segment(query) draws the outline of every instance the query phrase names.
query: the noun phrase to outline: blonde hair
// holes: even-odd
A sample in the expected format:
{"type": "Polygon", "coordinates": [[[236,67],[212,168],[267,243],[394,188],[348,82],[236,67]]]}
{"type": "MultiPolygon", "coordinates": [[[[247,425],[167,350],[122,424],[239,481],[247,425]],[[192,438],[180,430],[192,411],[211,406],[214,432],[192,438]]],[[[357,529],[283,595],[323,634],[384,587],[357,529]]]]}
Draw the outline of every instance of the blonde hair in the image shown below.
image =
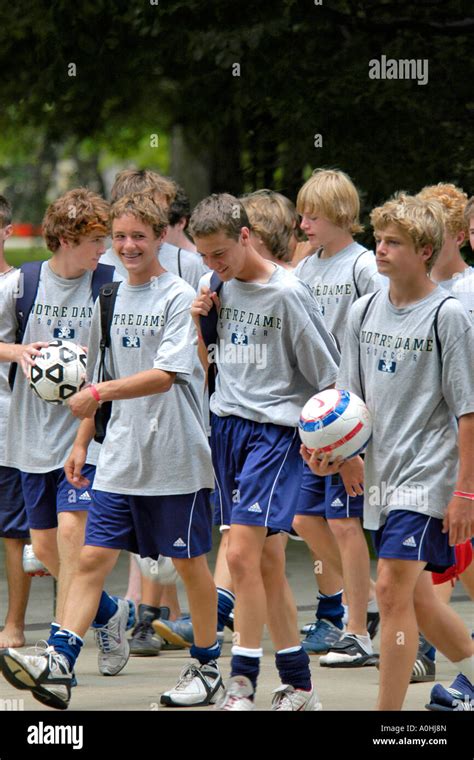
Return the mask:
{"type": "Polygon", "coordinates": [[[299,214],[307,213],[320,215],[342,229],[348,230],[352,235],[363,231],[363,227],[359,224],[360,202],[359,195],[355,186],[349,176],[344,171],[329,169],[316,169],[298,193],[296,207],[299,214]]]}
{"type": "Polygon", "coordinates": [[[439,202],[442,207],[445,220],[445,225],[446,229],[450,235],[455,236],[460,232],[467,232],[467,221],[464,216],[464,213],[468,198],[467,194],[453,184],[449,183],[439,183],[436,185],[426,186],[418,193],[418,197],[424,200],[434,200],[439,202]]]}
{"type": "Polygon", "coordinates": [[[124,196],[137,193],[142,193],[145,191],[154,191],[163,198],[156,198],[161,201],[161,205],[170,206],[175,197],[177,188],[176,183],[154,171],[145,169],[141,170],[131,169],[126,169],[117,174],[111,191],[110,202],[114,203],[124,196]]]}
{"type": "Polygon", "coordinates": [[[409,238],[417,251],[427,245],[432,246],[432,255],[426,263],[428,272],[431,270],[444,243],[444,221],[443,208],[437,200],[424,200],[417,196],[413,196],[403,193],[399,193],[381,206],[373,209],[370,215],[371,222],[375,232],[382,231],[392,224],[400,228],[409,238]]]}
{"type": "Polygon", "coordinates": [[[61,247],[60,238],[64,238],[70,243],[77,245],[82,237],[94,234],[101,236],[108,235],[110,228],[109,212],[111,206],[100,196],[88,189],[81,187],[69,191],[47,207],[43,221],[42,228],[43,235],[48,249],[54,253],[61,247]]]}
{"type": "Polygon", "coordinates": [[[247,213],[253,234],[260,236],[265,246],[276,259],[285,261],[289,259],[289,248],[291,235],[296,233],[300,221],[294,205],[288,198],[272,190],[262,189],[246,195],[240,199],[247,213]]]}
{"type": "Polygon", "coordinates": [[[135,193],[122,197],[112,205],[110,215],[111,221],[120,218],[125,215],[131,215],[142,222],[142,223],[151,227],[156,237],[160,237],[168,224],[167,210],[155,202],[151,193],[135,193]]]}
{"type": "Polygon", "coordinates": [[[474,217],[474,196],[472,196],[467,202],[464,211],[464,218],[467,226],[469,229],[470,224],[470,220],[474,217]]]}

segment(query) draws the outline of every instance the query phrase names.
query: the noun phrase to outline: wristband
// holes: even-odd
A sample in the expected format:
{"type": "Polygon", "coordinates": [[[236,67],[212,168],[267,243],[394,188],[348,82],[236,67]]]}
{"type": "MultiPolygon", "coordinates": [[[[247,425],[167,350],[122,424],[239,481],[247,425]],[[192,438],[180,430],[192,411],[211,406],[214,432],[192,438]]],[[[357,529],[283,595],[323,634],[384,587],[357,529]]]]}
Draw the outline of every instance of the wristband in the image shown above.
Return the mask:
{"type": "Polygon", "coordinates": [[[465,498],[469,500],[474,501],[474,493],[465,492],[456,490],[453,495],[458,497],[465,498]]]}
{"type": "Polygon", "coordinates": [[[95,385],[92,384],[88,386],[88,391],[89,389],[91,393],[94,398],[100,406],[102,402],[98,391],[95,385]]]}

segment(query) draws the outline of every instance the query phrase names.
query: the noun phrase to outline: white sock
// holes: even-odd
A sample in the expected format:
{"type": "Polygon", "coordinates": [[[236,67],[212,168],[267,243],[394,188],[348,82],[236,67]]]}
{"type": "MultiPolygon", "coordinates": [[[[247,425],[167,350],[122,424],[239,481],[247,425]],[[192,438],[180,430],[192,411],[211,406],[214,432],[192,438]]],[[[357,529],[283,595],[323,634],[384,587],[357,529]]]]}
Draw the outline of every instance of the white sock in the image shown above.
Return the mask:
{"type": "Polygon", "coordinates": [[[256,649],[252,649],[238,646],[234,645],[231,650],[231,654],[236,656],[236,655],[248,657],[259,658],[263,657],[263,648],[256,649]]]}
{"type": "Polygon", "coordinates": [[[452,665],[456,668],[457,672],[459,672],[463,675],[474,685],[474,655],[473,655],[460,661],[452,662],[452,665]]]}
{"type": "Polygon", "coordinates": [[[367,654],[373,654],[373,650],[371,640],[369,635],[350,634],[356,637],[358,642],[367,654]]]}
{"type": "Polygon", "coordinates": [[[367,612],[374,613],[374,612],[378,612],[378,607],[376,598],[374,597],[374,598],[369,600],[367,607],[367,612]]]}

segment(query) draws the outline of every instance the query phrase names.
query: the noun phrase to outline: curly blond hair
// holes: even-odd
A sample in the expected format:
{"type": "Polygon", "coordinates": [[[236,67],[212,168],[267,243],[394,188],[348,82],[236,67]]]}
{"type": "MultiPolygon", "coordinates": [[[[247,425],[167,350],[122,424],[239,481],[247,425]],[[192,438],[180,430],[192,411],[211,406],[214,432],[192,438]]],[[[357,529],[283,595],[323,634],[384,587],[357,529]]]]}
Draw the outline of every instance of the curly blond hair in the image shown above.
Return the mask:
{"type": "Polygon", "coordinates": [[[444,243],[444,227],[445,223],[442,204],[435,200],[424,200],[417,196],[411,196],[402,192],[397,194],[381,206],[373,209],[370,215],[370,219],[375,233],[385,230],[389,225],[393,224],[397,226],[409,237],[417,251],[428,245],[432,246],[432,255],[426,263],[428,272],[431,270],[444,243]]]}
{"type": "Polygon", "coordinates": [[[468,199],[467,194],[453,184],[449,183],[437,183],[439,184],[424,187],[417,195],[423,200],[434,200],[439,202],[442,207],[445,220],[446,231],[451,235],[456,236],[461,231],[467,234],[467,224],[464,213],[468,199]]]}
{"type": "Polygon", "coordinates": [[[107,235],[110,229],[110,222],[109,217],[110,205],[100,196],[87,188],[81,187],[69,191],[52,203],[47,209],[43,220],[42,231],[48,249],[54,253],[61,247],[61,237],[73,245],[79,244],[81,238],[92,234],[107,235]]]}

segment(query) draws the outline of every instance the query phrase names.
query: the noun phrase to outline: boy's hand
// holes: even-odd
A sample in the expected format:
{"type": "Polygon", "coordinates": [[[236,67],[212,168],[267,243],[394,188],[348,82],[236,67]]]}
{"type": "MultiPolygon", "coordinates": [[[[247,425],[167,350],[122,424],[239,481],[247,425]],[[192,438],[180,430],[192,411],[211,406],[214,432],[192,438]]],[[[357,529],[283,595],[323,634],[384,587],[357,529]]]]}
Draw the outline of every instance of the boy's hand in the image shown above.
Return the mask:
{"type": "Polygon", "coordinates": [[[307,463],[313,473],[321,477],[338,473],[341,467],[344,463],[343,457],[338,457],[330,464],[330,454],[319,455],[319,450],[316,449],[312,451],[302,444],[300,448],[300,453],[305,462],[307,463]]]}
{"type": "Polygon", "coordinates": [[[39,341],[28,344],[15,344],[15,361],[20,364],[25,377],[29,378],[30,368],[36,364],[35,363],[36,358],[41,353],[40,349],[48,346],[48,343],[43,341],[39,341]]]}
{"type": "Polygon", "coordinates": [[[79,445],[75,444],[64,466],[65,475],[69,483],[76,488],[84,488],[90,485],[90,481],[86,477],[82,476],[81,472],[86,460],[87,449],[79,445]]]}
{"type": "Polygon", "coordinates": [[[340,475],[344,484],[347,494],[351,497],[363,494],[364,474],[364,462],[360,456],[355,457],[344,461],[340,469],[340,475]]]}
{"type": "Polygon", "coordinates": [[[198,328],[200,327],[199,320],[200,316],[207,316],[214,305],[215,305],[218,310],[220,306],[220,300],[216,292],[209,290],[211,288],[203,287],[200,293],[193,302],[191,306],[191,314],[194,321],[198,328]]]}
{"type": "Polygon", "coordinates": [[[449,545],[452,546],[463,543],[474,535],[474,503],[467,499],[461,497],[453,496],[449,502],[446,514],[443,521],[443,533],[449,533],[449,545]]]}
{"type": "Polygon", "coordinates": [[[87,387],[86,387],[71,397],[67,402],[68,405],[72,414],[80,419],[92,418],[97,410],[99,404],[87,387]]]}

